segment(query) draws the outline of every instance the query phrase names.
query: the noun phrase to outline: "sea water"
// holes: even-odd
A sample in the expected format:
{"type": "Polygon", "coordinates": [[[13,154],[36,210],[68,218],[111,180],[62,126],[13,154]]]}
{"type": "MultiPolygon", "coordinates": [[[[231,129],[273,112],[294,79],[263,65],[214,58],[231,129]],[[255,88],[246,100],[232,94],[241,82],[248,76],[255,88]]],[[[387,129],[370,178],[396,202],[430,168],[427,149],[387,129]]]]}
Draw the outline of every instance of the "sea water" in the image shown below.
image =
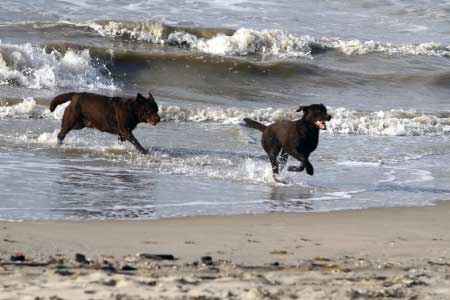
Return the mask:
{"type": "MultiPolygon", "coordinates": [[[[389,206],[427,205],[450,197],[448,166],[450,162],[450,45],[448,41],[450,4],[445,1],[281,1],[127,1],[113,0],[91,1],[4,1],[0,5],[0,219],[12,220],[35,219],[129,219],[253,213],[322,211],[389,206]],[[162,121],[156,127],[141,123],[134,133],[144,146],[150,148],[150,155],[142,156],[128,143],[119,143],[116,136],[89,129],[69,132],[63,146],[58,146],[56,138],[66,103],[52,113],[48,109],[49,102],[56,95],[70,91],[87,91],[109,95],[130,96],[151,91],[159,104],[162,121]],[[286,185],[274,182],[268,160],[260,145],[260,133],[242,126],[242,118],[249,117],[267,124],[282,119],[296,120],[298,105],[325,103],[333,117],[321,135],[318,149],[310,156],[316,174],[281,172],[286,185]]],[[[288,165],[299,164],[293,158],[288,165]]]]}

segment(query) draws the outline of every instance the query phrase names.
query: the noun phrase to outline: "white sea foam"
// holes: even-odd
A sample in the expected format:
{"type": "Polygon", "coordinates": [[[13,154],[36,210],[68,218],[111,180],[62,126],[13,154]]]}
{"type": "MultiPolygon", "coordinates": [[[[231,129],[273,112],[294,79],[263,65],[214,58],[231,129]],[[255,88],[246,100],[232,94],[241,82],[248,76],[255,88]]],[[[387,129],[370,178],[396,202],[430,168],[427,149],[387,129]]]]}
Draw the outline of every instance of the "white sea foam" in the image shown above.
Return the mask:
{"type": "Polygon", "coordinates": [[[347,55],[363,55],[373,53],[380,53],[386,55],[414,55],[437,56],[447,57],[450,56],[450,45],[446,45],[438,43],[432,42],[413,44],[409,43],[405,44],[396,44],[384,42],[379,42],[371,40],[370,41],[352,40],[342,40],[338,38],[328,38],[324,37],[320,39],[320,41],[324,48],[335,49],[347,55]]]}
{"type": "MultiPolygon", "coordinates": [[[[333,117],[327,126],[327,133],[334,134],[400,136],[450,135],[450,112],[442,112],[434,114],[421,113],[414,110],[395,110],[371,112],[350,110],[344,108],[328,109],[333,117]]],[[[238,108],[206,107],[196,108],[185,108],[177,106],[168,106],[160,105],[160,112],[162,121],[171,122],[208,122],[224,124],[242,124],[244,118],[251,118],[260,122],[268,124],[280,120],[295,120],[301,117],[300,113],[286,110],[269,108],[254,110],[245,110],[238,108]]],[[[37,104],[32,98],[28,98],[19,103],[11,106],[5,105],[0,107],[0,118],[40,118],[61,119],[65,108],[70,102],[58,106],[54,112],[50,112],[47,107],[37,104]]]]}
{"type": "Polygon", "coordinates": [[[32,116],[33,112],[34,111],[36,106],[36,102],[33,100],[34,99],[30,97],[28,98],[23,99],[23,101],[17,104],[11,106],[5,105],[7,106],[0,106],[0,118],[20,118],[24,117],[27,118],[31,116],[32,116]]]}
{"type": "MultiPolygon", "coordinates": [[[[159,150],[153,149],[149,155],[141,155],[137,153],[129,143],[120,143],[108,136],[104,139],[102,133],[91,132],[90,134],[72,134],[67,137],[63,145],[57,145],[57,136],[59,129],[53,131],[36,134],[29,131],[19,135],[0,135],[0,140],[5,141],[9,144],[21,144],[31,145],[48,148],[56,148],[67,151],[75,150],[89,152],[90,154],[95,153],[106,160],[124,162],[137,166],[142,166],[152,170],[160,174],[167,174],[184,175],[235,180],[242,180],[250,182],[265,182],[274,183],[270,164],[263,160],[243,157],[231,157],[194,153],[190,155],[181,155],[173,154],[162,149],[159,150]]],[[[89,168],[84,165],[83,169],[89,168]]]]}
{"type": "Polygon", "coordinates": [[[275,30],[264,30],[260,31],[242,28],[235,32],[232,36],[227,36],[223,34],[218,35],[211,39],[192,39],[191,47],[207,53],[219,55],[244,55],[255,54],[272,55],[280,57],[306,57],[310,56],[311,50],[310,44],[313,40],[309,36],[297,37],[295,35],[289,34],[283,31],[275,30]]]}
{"type": "Polygon", "coordinates": [[[56,119],[61,120],[65,109],[70,103],[70,102],[65,103],[58,106],[57,107],[54,112],[50,112],[50,111],[47,107],[37,104],[33,97],[28,97],[21,100],[23,101],[13,105],[0,105],[0,118],[45,118],[56,119]]]}
{"type": "Polygon", "coordinates": [[[222,55],[243,55],[256,54],[273,55],[281,57],[303,57],[310,56],[311,50],[311,45],[316,44],[316,41],[308,36],[296,36],[280,30],[256,30],[244,28],[240,28],[231,35],[220,34],[220,33],[209,39],[197,36],[194,34],[188,33],[181,30],[172,32],[166,37],[164,35],[164,25],[156,22],[119,22],[111,21],[98,23],[78,24],[84,26],[89,26],[103,36],[126,38],[153,43],[163,44],[167,43],[171,45],[179,45],[211,54],[222,55]]]}
{"type": "Polygon", "coordinates": [[[450,134],[450,113],[444,113],[437,115],[420,113],[414,110],[396,110],[372,112],[364,112],[348,110],[344,108],[333,109],[333,119],[328,123],[328,132],[349,134],[368,135],[405,136],[440,135],[446,135],[450,134]]]}
{"type": "Polygon", "coordinates": [[[412,168],[404,167],[398,167],[390,166],[392,167],[388,167],[395,173],[400,172],[403,174],[407,174],[409,175],[405,178],[395,178],[397,179],[397,183],[402,184],[406,184],[419,183],[431,181],[435,178],[434,177],[431,171],[423,169],[412,168]]]}
{"type": "Polygon", "coordinates": [[[108,22],[100,22],[102,23],[91,22],[87,24],[75,24],[78,25],[85,26],[89,26],[103,36],[118,37],[124,37],[136,40],[149,42],[154,43],[165,43],[162,37],[164,29],[164,25],[158,22],[133,22],[131,26],[129,22],[120,22],[110,21],[108,22]]]}
{"type": "Polygon", "coordinates": [[[206,38],[185,32],[181,28],[165,36],[164,31],[165,25],[157,22],[120,22],[111,21],[98,23],[77,24],[81,26],[89,26],[103,36],[125,38],[154,43],[182,46],[217,55],[238,55],[238,56],[255,54],[272,55],[279,57],[312,57],[311,53],[315,50],[336,50],[347,55],[363,55],[373,53],[380,53],[386,55],[421,55],[450,57],[450,45],[432,42],[399,44],[369,40],[365,41],[356,39],[350,40],[344,40],[337,37],[324,37],[316,38],[306,35],[295,35],[285,31],[272,29],[260,30],[241,28],[235,31],[232,35],[218,34],[211,38],[206,38]]]}
{"type": "Polygon", "coordinates": [[[88,50],[77,51],[69,50],[65,53],[61,53],[55,50],[48,53],[44,48],[36,47],[29,44],[17,45],[0,43],[0,84],[7,85],[15,85],[35,89],[71,88],[76,89],[116,89],[114,82],[105,67],[101,65],[95,66],[96,62],[90,55],[88,50]],[[103,74],[99,69],[104,68],[103,74]]]}
{"type": "Polygon", "coordinates": [[[60,130],[55,130],[51,133],[45,132],[41,134],[37,137],[35,141],[42,144],[55,145],[57,145],[57,135],[59,131],[60,130]]]}
{"type": "Polygon", "coordinates": [[[268,108],[249,111],[247,111],[237,108],[205,107],[201,108],[184,108],[176,106],[161,106],[161,115],[164,121],[177,121],[200,122],[215,122],[227,124],[240,124],[245,116],[259,121],[266,122],[271,122],[284,119],[288,119],[292,120],[297,118],[301,115],[294,112],[290,112],[279,109],[268,108]]]}
{"type": "MultiPolygon", "coordinates": [[[[332,192],[326,193],[325,192],[323,196],[308,198],[307,200],[308,202],[317,201],[324,201],[341,200],[345,200],[352,199],[353,195],[366,192],[366,190],[359,189],[361,190],[355,190],[336,192],[332,192]]],[[[290,201],[294,201],[295,202],[299,200],[297,199],[293,199],[290,201]]]]}
{"type": "MultiPolygon", "coordinates": [[[[338,134],[402,136],[445,135],[450,134],[450,112],[437,114],[426,114],[411,110],[395,110],[372,112],[366,112],[350,110],[343,108],[329,109],[334,118],[328,123],[327,132],[338,134]]],[[[269,123],[283,119],[292,120],[300,118],[301,114],[285,110],[269,108],[250,111],[246,111],[235,108],[182,108],[175,106],[162,107],[161,113],[163,120],[170,121],[213,122],[228,124],[236,124],[241,123],[243,118],[248,117],[264,123],[269,123]]]]}
{"type": "Polygon", "coordinates": [[[341,166],[360,167],[378,167],[382,165],[382,163],[381,161],[377,162],[356,161],[340,161],[342,162],[338,162],[335,164],[341,166]]]}

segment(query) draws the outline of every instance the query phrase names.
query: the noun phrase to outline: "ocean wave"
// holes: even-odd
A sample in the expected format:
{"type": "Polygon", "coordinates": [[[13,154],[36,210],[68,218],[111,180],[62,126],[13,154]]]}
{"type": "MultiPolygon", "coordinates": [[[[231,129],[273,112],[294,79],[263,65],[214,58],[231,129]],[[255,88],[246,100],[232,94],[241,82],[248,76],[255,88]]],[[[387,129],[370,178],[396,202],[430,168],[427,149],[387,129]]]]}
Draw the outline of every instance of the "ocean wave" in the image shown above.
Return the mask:
{"type": "Polygon", "coordinates": [[[344,108],[333,109],[333,118],[328,126],[328,131],[337,133],[363,135],[403,136],[443,135],[450,135],[450,112],[445,112],[438,114],[426,114],[418,112],[414,110],[407,110],[399,109],[386,111],[370,112],[365,112],[348,110],[344,108]]]}
{"type": "Polygon", "coordinates": [[[298,35],[275,29],[258,30],[242,28],[236,30],[221,28],[193,28],[177,26],[171,26],[158,22],[151,21],[145,22],[119,21],[108,20],[92,22],[85,24],[77,24],[81,26],[85,26],[94,30],[103,36],[134,40],[192,49],[215,55],[235,55],[240,56],[256,54],[263,55],[271,55],[282,58],[291,57],[313,57],[313,54],[329,50],[334,50],[346,55],[362,55],[377,53],[390,56],[399,55],[418,55],[450,57],[450,45],[432,42],[399,44],[369,40],[344,40],[337,37],[325,37],[315,38],[308,35],[298,35]]]}
{"type": "Polygon", "coordinates": [[[160,43],[168,39],[169,35],[176,32],[184,32],[194,35],[199,38],[210,39],[217,35],[232,35],[235,31],[234,29],[224,28],[189,27],[183,26],[174,26],[155,21],[125,21],[103,20],[97,20],[99,21],[84,23],[72,23],[65,21],[63,22],[69,26],[76,26],[90,28],[104,36],[111,36],[129,39],[160,43]]]}
{"type": "Polygon", "coordinates": [[[83,89],[117,89],[111,76],[105,66],[91,57],[88,49],[78,51],[72,50],[68,50],[63,53],[56,50],[47,52],[45,48],[37,47],[27,43],[22,45],[6,44],[0,43],[0,84],[5,85],[12,85],[34,89],[49,89],[60,88],[83,89]]]}
{"type": "Polygon", "coordinates": [[[347,55],[364,55],[374,53],[378,53],[390,56],[400,55],[431,56],[450,57],[450,45],[445,45],[440,43],[430,42],[413,44],[409,43],[405,44],[397,44],[385,42],[379,42],[371,40],[369,41],[362,41],[357,39],[348,41],[337,38],[328,38],[324,37],[320,39],[320,41],[324,48],[333,49],[347,55]]]}
{"type": "Polygon", "coordinates": [[[271,55],[279,57],[311,57],[312,45],[316,42],[308,36],[298,37],[279,30],[263,30],[259,31],[245,28],[240,28],[233,35],[229,36],[220,34],[210,39],[198,38],[194,35],[182,32],[174,32],[168,38],[169,45],[181,45],[207,53],[217,55],[245,56],[251,54],[271,55]]]}
{"type": "MultiPolygon", "coordinates": [[[[337,134],[372,135],[389,136],[413,136],[436,135],[446,135],[450,134],[450,112],[446,112],[435,114],[426,114],[418,112],[414,110],[404,110],[400,109],[387,111],[369,112],[350,110],[343,108],[329,109],[334,118],[328,123],[327,132],[337,134]]],[[[251,111],[245,111],[235,108],[202,108],[186,109],[173,106],[162,108],[162,115],[164,120],[173,121],[208,122],[217,122],[227,124],[240,124],[245,116],[266,123],[271,123],[280,120],[294,120],[300,118],[301,114],[284,110],[270,108],[251,111]]]]}
{"type": "Polygon", "coordinates": [[[150,21],[146,22],[104,21],[98,21],[85,24],[78,24],[81,26],[88,26],[103,36],[142,41],[157,44],[166,44],[170,46],[174,46],[198,50],[207,53],[217,55],[237,55],[241,56],[253,54],[271,55],[283,57],[307,57],[311,55],[311,52],[321,47],[313,39],[307,36],[298,37],[280,30],[257,30],[242,28],[237,30],[216,28],[192,28],[176,26],[170,26],[157,22],[150,21]]]}
{"type": "MultiPolygon", "coordinates": [[[[341,134],[387,136],[415,136],[438,135],[450,135],[450,112],[430,113],[423,113],[412,110],[405,110],[399,109],[393,110],[372,112],[351,110],[344,108],[333,108],[329,110],[333,117],[328,124],[327,132],[331,134],[341,134]]],[[[245,110],[238,108],[206,107],[202,108],[186,108],[175,106],[160,105],[160,114],[163,122],[210,122],[224,124],[242,124],[243,118],[248,117],[264,123],[270,123],[280,120],[294,120],[301,117],[301,113],[296,113],[294,109],[291,111],[269,108],[253,110],[245,110]]],[[[54,112],[50,112],[47,107],[38,104],[32,98],[28,98],[13,105],[6,105],[0,106],[0,118],[36,118],[61,119],[65,108],[69,104],[59,105],[54,112]]]]}

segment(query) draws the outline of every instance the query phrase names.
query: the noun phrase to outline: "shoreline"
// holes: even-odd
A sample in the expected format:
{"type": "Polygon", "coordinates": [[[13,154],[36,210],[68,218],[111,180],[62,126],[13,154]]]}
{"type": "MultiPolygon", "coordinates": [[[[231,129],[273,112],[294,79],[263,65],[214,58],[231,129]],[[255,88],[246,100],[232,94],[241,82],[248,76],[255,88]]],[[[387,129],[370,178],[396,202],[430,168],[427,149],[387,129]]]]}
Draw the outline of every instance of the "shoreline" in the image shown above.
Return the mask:
{"type": "Polygon", "coordinates": [[[0,299],[248,299],[382,299],[387,298],[410,299],[448,299],[450,295],[450,200],[432,206],[414,207],[397,207],[301,214],[284,213],[280,214],[191,217],[154,220],[68,221],[44,221],[0,222],[0,299]]]}

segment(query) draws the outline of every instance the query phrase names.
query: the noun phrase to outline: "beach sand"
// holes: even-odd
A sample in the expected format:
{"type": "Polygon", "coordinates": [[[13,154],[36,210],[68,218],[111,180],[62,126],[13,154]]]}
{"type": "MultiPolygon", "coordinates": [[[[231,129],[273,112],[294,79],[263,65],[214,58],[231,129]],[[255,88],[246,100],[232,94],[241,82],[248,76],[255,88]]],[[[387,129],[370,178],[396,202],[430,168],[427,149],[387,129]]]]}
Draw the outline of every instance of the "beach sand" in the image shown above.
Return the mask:
{"type": "Polygon", "coordinates": [[[138,221],[44,221],[0,222],[0,299],[384,299],[388,298],[407,299],[450,299],[450,202],[442,202],[433,206],[419,207],[376,208],[363,210],[309,213],[196,217],[138,221]]]}

